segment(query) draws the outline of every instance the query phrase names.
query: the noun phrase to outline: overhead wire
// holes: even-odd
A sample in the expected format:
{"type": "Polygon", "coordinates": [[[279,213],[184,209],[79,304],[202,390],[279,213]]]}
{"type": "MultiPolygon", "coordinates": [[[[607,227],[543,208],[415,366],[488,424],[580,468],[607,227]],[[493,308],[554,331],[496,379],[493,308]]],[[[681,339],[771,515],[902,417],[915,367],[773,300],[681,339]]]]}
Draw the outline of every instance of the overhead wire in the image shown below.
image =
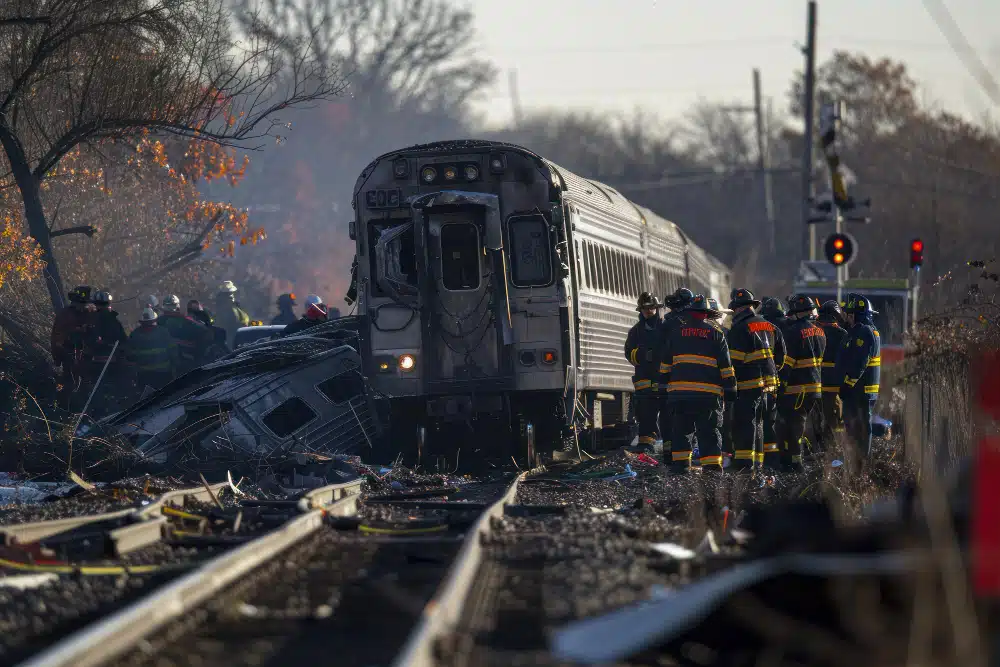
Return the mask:
{"type": "Polygon", "coordinates": [[[993,103],[1000,105],[1000,86],[970,43],[945,4],[943,0],[923,0],[923,4],[954,52],[958,57],[969,73],[980,86],[993,103]]]}

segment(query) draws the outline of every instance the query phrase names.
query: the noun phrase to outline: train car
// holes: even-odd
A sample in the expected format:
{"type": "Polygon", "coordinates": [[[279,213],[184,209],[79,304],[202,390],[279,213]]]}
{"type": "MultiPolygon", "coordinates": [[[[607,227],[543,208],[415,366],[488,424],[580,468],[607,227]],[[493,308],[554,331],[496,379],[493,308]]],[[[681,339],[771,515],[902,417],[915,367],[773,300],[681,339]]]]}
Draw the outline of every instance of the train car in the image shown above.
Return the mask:
{"type": "Polygon", "coordinates": [[[637,294],[650,288],[662,296],[683,284],[723,301],[729,294],[729,269],[689,241],[676,225],[629,201],[611,186],[587,180],[520,146],[490,141],[460,140],[413,146],[382,155],[365,168],[354,187],[355,220],[349,225],[357,254],[355,282],[359,304],[361,353],[372,388],[390,398],[390,441],[394,447],[420,456],[467,442],[501,455],[535,456],[535,443],[566,446],[581,430],[596,436],[624,422],[632,389],[632,368],[623,355],[624,338],[636,319],[637,294]]]}

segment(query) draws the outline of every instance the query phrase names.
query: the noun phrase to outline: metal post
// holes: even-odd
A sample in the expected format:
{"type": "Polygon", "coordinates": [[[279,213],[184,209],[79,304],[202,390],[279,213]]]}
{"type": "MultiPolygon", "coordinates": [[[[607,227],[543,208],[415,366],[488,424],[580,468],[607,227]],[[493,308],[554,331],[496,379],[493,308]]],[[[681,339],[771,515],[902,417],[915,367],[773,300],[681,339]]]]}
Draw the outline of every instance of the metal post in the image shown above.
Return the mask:
{"type": "MultiPolygon", "coordinates": [[[[846,267],[842,265],[838,265],[836,270],[837,272],[837,295],[836,297],[838,304],[842,302],[842,293],[846,276],[846,267]]],[[[835,226],[835,230],[838,234],[842,232],[842,225],[843,219],[839,207],[834,204],[835,226]]]]}
{"type": "Polygon", "coordinates": [[[772,257],[776,252],[774,211],[773,207],[771,174],[769,170],[769,160],[767,140],[765,133],[765,124],[762,103],[762,91],[760,70],[755,68],[753,72],[754,104],[758,150],[758,164],[762,179],[764,206],[767,227],[768,247],[772,257]]]}
{"type": "Polygon", "coordinates": [[[807,30],[807,40],[804,52],[806,59],[804,87],[804,138],[802,172],[802,222],[808,228],[809,260],[816,261],[816,233],[814,225],[809,224],[810,210],[809,200],[812,196],[813,136],[815,80],[815,60],[816,38],[817,6],[815,0],[810,0],[808,7],[807,30]]]}

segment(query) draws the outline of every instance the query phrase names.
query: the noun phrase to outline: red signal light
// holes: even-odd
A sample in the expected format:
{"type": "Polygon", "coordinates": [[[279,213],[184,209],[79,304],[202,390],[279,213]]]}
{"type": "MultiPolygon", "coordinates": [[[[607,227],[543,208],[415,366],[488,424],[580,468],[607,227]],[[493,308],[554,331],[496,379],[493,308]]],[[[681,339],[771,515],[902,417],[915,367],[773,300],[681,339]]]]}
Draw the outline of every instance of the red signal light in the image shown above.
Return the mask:
{"type": "Polygon", "coordinates": [[[919,270],[923,262],[923,255],[924,245],[921,239],[913,239],[911,242],[910,265],[911,269],[919,270]]]}
{"type": "Polygon", "coordinates": [[[920,240],[914,240],[911,244],[911,250],[915,252],[921,252],[923,249],[923,242],[920,240]]]}
{"type": "Polygon", "coordinates": [[[837,250],[839,250],[843,249],[844,245],[844,241],[840,238],[836,238],[833,243],[833,247],[837,250]]]}

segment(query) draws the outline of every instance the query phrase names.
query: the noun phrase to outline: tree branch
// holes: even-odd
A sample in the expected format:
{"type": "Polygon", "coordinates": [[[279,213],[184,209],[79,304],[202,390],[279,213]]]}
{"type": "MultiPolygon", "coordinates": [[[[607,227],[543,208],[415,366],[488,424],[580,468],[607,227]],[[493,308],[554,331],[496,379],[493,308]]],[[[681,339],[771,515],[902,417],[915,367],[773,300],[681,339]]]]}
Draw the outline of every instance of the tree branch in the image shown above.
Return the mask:
{"type": "Polygon", "coordinates": [[[66,235],[79,234],[84,234],[91,238],[98,231],[97,227],[89,225],[77,226],[59,230],[53,231],[50,233],[50,237],[53,238],[66,235]]]}

